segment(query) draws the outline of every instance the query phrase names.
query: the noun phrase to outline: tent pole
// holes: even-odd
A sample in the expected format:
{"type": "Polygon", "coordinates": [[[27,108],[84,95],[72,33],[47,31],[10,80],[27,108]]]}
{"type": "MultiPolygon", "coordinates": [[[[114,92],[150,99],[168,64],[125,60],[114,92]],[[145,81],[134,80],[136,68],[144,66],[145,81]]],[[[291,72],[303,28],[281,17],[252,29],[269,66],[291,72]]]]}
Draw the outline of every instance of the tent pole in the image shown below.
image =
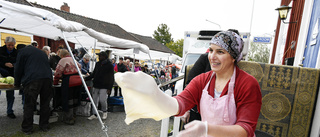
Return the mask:
{"type": "Polygon", "coordinates": [[[97,40],[95,39],[93,52],[92,53],[92,60],[93,58],[92,64],[92,68],[91,66],[92,70],[93,72],[93,68],[94,68],[97,61],[96,58],[95,54],[96,50],[96,44],[97,40]]]}
{"type": "MultiPolygon", "coordinates": [[[[152,65],[153,70],[155,65],[152,61],[152,59],[150,53],[148,53],[150,60],[152,64],[152,65]]],[[[160,82],[159,77],[156,72],[155,70],[155,74],[158,82],[159,82],[159,87],[161,84],[161,80],[160,82]]],[[[161,90],[163,90],[163,87],[160,87],[161,90]]],[[[160,71],[158,69],[159,72],[157,73],[160,73],[160,71]]]]}
{"type": "Polygon", "coordinates": [[[135,65],[135,53],[133,53],[134,58],[133,59],[133,63],[132,68],[131,68],[134,73],[135,71],[134,67],[135,69],[134,63],[135,65]]]}
{"type": "MultiPolygon", "coordinates": [[[[84,78],[82,76],[81,72],[77,63],[78,63],[75,59],[73,55],[74,54],[70,54],[72,58],[77,69],[79,75],[81,79],[83,85],[92,104],[93,104],[92,106],[94,109],[97,115],[101,125],[102,125],[102,129],[106,134],[107,137],[108,137],[107,130],[107,126],[103,123],[96,107],[94,104],[94,102],[91,96],[87,86],[85,83],[84,78]]],[[[63,30],[62,33],[65,43],[67,46],[69,53],[72,53],[71,49],[67,41],[63,30]]]]}
{"type": "Polygon", "coordinates": [[[91,65],[89,72],[92,72],[94,67],[93,67],[95,63],[96,60],[94,60],[95,57],[94,56],[89,54],[88,50],[82,45],[76,37],[77,36],[73,37],[76,39],[79,44],[91,58],[90,61],[91,59],[90,64],[91,64],[90,67],[91,65]]]}
{"type": "MultiPolygon", "coordinates": [[[[86,51],[87,54],[88,52],[88,51],[79,41],[76,37],[74,37],[82,48],[86,51]]],[[[91,57],[92,59],[92,55],[90,55],[91,57]]]]}
{"type": "MultiPolygon", "coordinates": [[[[164,120],[163,118],[161,124],[160,137],[166,137],[168,134],[167,133],[169,126],[169,118],[165,118],[164,120]]],[[[160,85],[162,85],[160,79],[159,81],[159,77],[155,71],[155,74],[159,83],[158,87],[164,92],[165,92],[162,86],[160,85]]],[[[154,61],[153,63],[152,60],[150,53],[150,51],[148,54],[151,62],[152,62],[152,63],[152,67],[154,70],[154,64],[155,66],[154,61]]],[[[159,71],[158,69],[159,73],[162,73],[159,71]]]]}
{"type": "Polygon", "coordinates": [[[96,48],[96,41],[98,40],[95,40],[94,45],[94,50],[92,56],[96,55],[95,54],[96,48]]]}

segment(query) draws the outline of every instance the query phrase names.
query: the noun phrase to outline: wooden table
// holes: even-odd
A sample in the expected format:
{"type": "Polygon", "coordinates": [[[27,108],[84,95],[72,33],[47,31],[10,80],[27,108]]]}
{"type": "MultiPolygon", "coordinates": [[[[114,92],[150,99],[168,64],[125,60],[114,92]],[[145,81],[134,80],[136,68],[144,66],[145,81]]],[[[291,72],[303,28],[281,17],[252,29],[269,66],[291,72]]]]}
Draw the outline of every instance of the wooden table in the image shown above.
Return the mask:
{"type": "Polygon", "coordinates": [[[0,83],[0,90],[16,90],[20,88],[17,88],[12,84],[0,83]]]}

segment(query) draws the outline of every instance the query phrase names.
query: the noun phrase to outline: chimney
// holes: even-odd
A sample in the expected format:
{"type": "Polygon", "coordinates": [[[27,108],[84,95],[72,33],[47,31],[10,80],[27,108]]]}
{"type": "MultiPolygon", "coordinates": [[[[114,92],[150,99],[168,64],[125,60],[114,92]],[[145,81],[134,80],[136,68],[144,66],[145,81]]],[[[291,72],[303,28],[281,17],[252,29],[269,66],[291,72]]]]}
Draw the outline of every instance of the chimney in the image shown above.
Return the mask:
{"type": "Polygon", "coordinates": [[[60,10],[65,11],[70,13],[70,8],[67,3],[64,2],[64,6],[63,4],[60,8],[60,10]]]}

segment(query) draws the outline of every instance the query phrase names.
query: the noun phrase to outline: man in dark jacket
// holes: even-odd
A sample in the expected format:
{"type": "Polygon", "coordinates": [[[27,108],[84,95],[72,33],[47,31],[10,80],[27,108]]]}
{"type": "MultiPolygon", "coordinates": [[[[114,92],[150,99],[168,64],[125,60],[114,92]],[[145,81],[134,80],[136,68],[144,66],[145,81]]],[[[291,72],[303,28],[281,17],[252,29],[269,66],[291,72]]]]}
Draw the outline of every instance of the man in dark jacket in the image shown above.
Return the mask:
{"type": "Polygon", "coordinates": [[[28,46],[18,51],[20,52],[17,57],[17,62],[16,62],[14,71],[15,73],[15,86],[17,87],[21,85],[21,83],[24,88],[25,100],[24,108],[24,112],[23,119],[21,127],[22,127],[22,131],[26,134],[31,134],[33,131],[33,115],[34,107],[36,104],[38,95],[40,94],[40,119],[39,124],[40,130],[47,132],[49,129],[50,107],[49,107],[51,99],[53,94],[52,85],[53,78],[48,59],[47,55],[41,50],[33,46],[28,46]]]}
{"type": "Polygon", "coordinates": [[[119,58],[119,62],[117,68],[118,66],[118,72],[124,72],[129,71],[125,64],[124,65],[123,58],[119,58]]]}
{"type": "MultiPolygon", "coordinates": [[[[124,72],[129,71],[125,64],[124,63],[123,58],[119,58],[119,63],[117,65],[118,72],[124,72]]],[[[119,96],[122,96],[121,89],[120,87],[115,87],[114,90],[115,91],[114,96],[117,96],[117,91],[119,91],[119,96]]]]}
{"type": "MultiPolygon", "coordinates": [[[[103,114],[102,119],[106,119],[107,117],[107,94],[110,95],[114,82],[114,71],[112,62],[108,59],[109,55],[110,55],[110,51],[106,51],[108,52],[101,52],[97,55],[99,55],[99,62],[96,63],[93,73],[88,78],[87,76],[86,80],[89,80],[93,78],[93,86],[92,97],[94,102],[97,107],[99,102],[100,103],[103,114]]],[[[92,109],[93,115],[87,119],[92,120],[97,118],[97,114],[93,108],[92,109]]]]}
{"type": "MultiPolygon", "coordinates": [[[[5,38],[5,45],[2,47],[0,47],[0,63],[1,75],[4,77],[10,76],[14,76],[14,64],[16,63],[17,51],[15,48],[16,41],[13,37],[9,36],[5,38]]],[[[14,101],[15,99],[14,94],[14,90],[8,90],[6,91],[7,107],[7,115],[8,117],[13,119],[16,118],[16,117],[12,108],[13,108],[14,101]]],[[[1,90],[0,93],[1,95],[1,90]]]]}

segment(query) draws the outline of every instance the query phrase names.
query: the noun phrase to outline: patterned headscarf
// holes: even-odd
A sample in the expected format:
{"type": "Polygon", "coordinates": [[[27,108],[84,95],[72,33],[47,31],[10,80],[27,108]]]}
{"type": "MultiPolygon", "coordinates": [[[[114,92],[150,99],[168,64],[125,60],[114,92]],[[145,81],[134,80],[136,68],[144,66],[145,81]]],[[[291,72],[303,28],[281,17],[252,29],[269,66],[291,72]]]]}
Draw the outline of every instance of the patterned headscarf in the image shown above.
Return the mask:
{"type": "Polygon", "coordinates": [[[210,44],[214,44],[223,48],[238,62],[242,59],[243,56],[242,53],[244,43],[241,37],[237,34],[231,31],[222,31],[213,36],[213,37],[210,42],[210,44]]]}

